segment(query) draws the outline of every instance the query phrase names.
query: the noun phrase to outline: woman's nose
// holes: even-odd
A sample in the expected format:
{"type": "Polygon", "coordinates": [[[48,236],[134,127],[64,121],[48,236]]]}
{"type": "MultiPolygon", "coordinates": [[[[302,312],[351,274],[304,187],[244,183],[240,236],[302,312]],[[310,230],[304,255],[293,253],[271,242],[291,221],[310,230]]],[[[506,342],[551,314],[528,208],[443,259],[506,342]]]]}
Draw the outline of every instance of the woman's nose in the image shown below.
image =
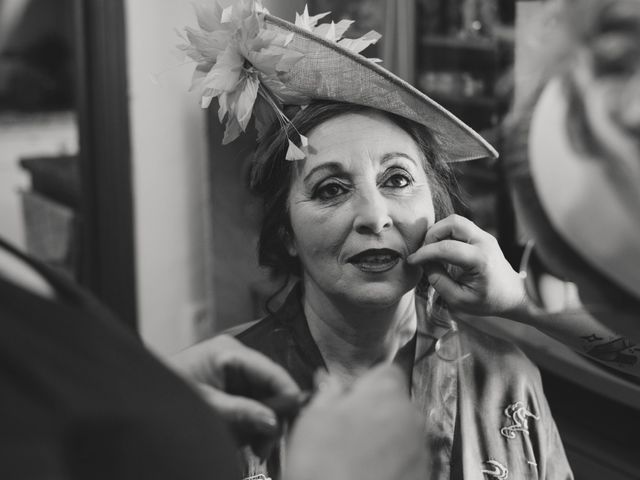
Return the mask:
{"type": "Polygon", "coordinates": [[[360,195],[357,200],[356,211],[354,222],[354,228],[357,233],[364,234],[378,234],[385,230],[390,228],[393,224],[387,201],[381,193],[377,191],[360,195]]]}

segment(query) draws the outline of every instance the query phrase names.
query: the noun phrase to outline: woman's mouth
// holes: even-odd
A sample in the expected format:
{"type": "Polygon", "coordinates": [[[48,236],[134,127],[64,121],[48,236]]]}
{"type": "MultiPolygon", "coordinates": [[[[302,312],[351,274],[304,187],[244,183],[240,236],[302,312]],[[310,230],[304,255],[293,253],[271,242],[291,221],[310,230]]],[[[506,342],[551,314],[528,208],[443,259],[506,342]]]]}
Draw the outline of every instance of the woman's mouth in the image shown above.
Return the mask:
{"type": "Polygon", "coordinates": [[[401,257],[399,252],[389,249],[368,249],[357,254],[349,258],[348,261],[350,263],[360,270],[364,272],[376,273],[385,272],[391,269],[400,261],[401,257]]]}

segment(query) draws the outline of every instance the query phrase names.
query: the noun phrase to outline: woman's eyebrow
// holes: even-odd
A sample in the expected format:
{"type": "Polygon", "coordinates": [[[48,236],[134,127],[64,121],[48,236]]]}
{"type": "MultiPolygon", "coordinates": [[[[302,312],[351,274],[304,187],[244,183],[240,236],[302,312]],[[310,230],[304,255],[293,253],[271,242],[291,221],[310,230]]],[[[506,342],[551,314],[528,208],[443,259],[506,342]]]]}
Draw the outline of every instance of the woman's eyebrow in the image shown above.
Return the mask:
{"type": "Polygon", "coordinates": [[[404,158],[410,161],[414,164],[416,165],[416,167],[420,165],[420,163],[410,155],[406,153],[400,152],[390,152],[383,155],[381,162],[381,164],[383,164],[399,157],[404,158]]]}
{"type": "Polygon", "coordinates": [[[331,173],[339,172],[342,171],[342,165],[337,162],[328,162],[319,165],[313,168],[307,173],[303,179],[304,184],[318,171],[327,170],[331,173]]]}

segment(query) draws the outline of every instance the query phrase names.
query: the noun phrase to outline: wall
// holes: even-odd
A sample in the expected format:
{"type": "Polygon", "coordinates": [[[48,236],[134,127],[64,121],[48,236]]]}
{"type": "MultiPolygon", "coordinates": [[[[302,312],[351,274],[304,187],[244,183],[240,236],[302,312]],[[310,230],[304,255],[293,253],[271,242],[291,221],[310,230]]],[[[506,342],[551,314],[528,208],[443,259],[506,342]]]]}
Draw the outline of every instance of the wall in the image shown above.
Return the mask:
{"type": "Polygon", "coordinates": [[[207,249],[206,242],[206,185],[204,173],[206,161],[205,124],[196,93],[187,93],[193,67],[186,65],[175,47],[180,41],[175,29],[195,22],[190,1],[164,0],[126,0],[126,7],[128,71],[134,196],[139,328],[145,342],[153,349],[161,353],[171,353],[193,342],[197,336],[193,320],[205,315],[207,249]]]}
{"type": "MultiPolygon", "coordinates": [[[[224,127],[218,124],[215,108],[210,114],[210,129],[209,144],[210,158],[209,167],[211,235],[212,239],[211,246],[213,253],[211,275],[213,290],[212,310],[215,317],[214,330],[219,331],[255,319],[262,313],[265,301],[280,285],[269,280],[266,270],[258,268],[256,248],[260,206],[247,194],[246,185],[247,160],[254,147],[254,140],[246,134],[225,147],[221,145],[224,127]]],[[[264,1],[271,13],[289,20],[295,19],[295,11],[302,12],[305,2],[297,0],[264,1]]]]}
{"type": "MultiPolygon", "coordinates": [[[[199,106],[197,92],[188,93],[193,65],[185,64],[175,47],[180,41],[174,30],[186,25],[195,25],[192,3],[187,0],[126,0],[127,47],[134,194],[139,327],[145,342],[153,349],[161,353],[171,353],[216,330],[216,323],[211,268],[216,268],[210,257],[213,247],[209,227],[209,198],[207,178],[206,118],[199,106]]],[[[264,1],[273,13],[293,18],[294,4],[300,12],[303,2],[295,0],[264,1]]]]}
{"type": "MultiPolygon", "coordinates": [[[[218,274],[229,275],[226,266],[218,265],[210,258],[214,245],[209,228],[209,189],[208,184],[206,116],[199,106],[197,92],[188,93],[193,65],[185,64],[174,46],[180,41],[174,30],[186,25],[196,25],[191,2],[186,0],[125,0],[126,10],[133,171],[135,204],[138,305],[140,331],[147,344],[160,353],[171,353],[209,334],[224,324],[216,315],[212,269],[218,269],[218,274]]],[[[297,0],[266,0],[265,4],[273,13],[294,19],[294,7],[301,11],[304,3],[297,0]]],[[[226,228],[224,223],[213,226],[219,233],[226,228]]],[[[227,157],[214,159],[219,163],[233,160],[227,157]]],[[[241,188],[236,176],[232,180],[241,188]]],[[[227,212],[227,219],[236,212],[227,212]]]]}

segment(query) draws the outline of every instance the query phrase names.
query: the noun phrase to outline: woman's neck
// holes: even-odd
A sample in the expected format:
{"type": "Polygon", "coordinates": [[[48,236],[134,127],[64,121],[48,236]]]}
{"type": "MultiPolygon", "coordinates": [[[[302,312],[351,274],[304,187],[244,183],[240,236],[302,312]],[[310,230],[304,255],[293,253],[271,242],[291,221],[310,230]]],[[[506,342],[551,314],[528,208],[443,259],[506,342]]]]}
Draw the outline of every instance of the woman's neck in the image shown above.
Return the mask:
{"type": "Polygon", "coordinates": [[[414,336],[417,326],[417,317],[413,290],[404,295],[398,303],[382,308],[351,308],[339,305],[315,288],[305,288],[303,303],[304,310],[312,337],[318,346],[330,372],[338,375],[348,381],[357,377],[377,363],[392,361],[399,349],[414,336]]]}

